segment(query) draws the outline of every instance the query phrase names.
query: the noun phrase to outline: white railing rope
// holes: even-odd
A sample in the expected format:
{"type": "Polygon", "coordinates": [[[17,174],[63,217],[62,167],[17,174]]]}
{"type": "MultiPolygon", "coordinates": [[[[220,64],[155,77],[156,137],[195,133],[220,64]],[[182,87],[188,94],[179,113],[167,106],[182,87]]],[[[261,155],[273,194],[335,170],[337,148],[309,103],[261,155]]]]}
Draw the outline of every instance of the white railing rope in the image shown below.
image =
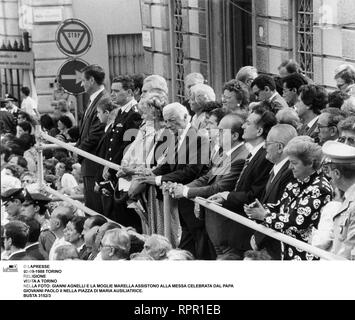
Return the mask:
{"type": "Polygon", "coordinates": [[[290,245],[298,248],[298,249],[306,251],[320,258],[327,260],[346,260],[345,258],[335,255],[323,250],[316,247],[310,245],[302,241],[298,240],[269,228],[255,222],[238,214],[204,200],[200,198],[194,199],[194,201],[208,209],[218,213],[232,220],[250,228],[260,232],[275,239],[279,240],[290,245]]]}
{"type": "Polygon", "coordinates": [[[75,147],[69,144],[59,140],[41,131],[40,136],[40,137],[65,149],[88,159],[95,162],[108,167],[115,170],[120,170],[121,166],[118,165],[103,159],[92,154],[75,147]]]}

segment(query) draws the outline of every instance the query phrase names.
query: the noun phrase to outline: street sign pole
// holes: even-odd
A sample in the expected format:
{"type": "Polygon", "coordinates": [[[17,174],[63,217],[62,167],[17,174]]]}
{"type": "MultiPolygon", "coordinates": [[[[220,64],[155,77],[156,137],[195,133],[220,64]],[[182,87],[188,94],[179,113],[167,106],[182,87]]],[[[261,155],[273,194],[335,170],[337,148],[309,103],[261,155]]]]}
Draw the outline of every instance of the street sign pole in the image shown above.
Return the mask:
{"type": "Polygon", "coordinates": [[[73,58],[68,60],[58,69],[58,79],[65,91],[75,96],[76,101],[75,118],[79,125],[79,117],[81,117],[81,113],[83,101],[83,97],[84,89],[81,85],[82,77],[82,69],[90,64],[78,58],[80,56],[84,55],[90,48],[92,44],[93,38],[91,30],[82,20],[76,19],[67,19],[58,26],[55,37],[58,49],[67,56],[73,58]]]}

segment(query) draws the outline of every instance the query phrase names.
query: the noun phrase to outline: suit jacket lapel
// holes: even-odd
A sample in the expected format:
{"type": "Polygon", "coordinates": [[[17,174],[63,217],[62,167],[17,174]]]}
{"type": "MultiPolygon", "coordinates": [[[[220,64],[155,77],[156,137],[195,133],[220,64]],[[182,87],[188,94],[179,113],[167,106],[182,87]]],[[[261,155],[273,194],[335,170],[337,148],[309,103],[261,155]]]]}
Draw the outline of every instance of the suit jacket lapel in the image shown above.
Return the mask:
{"type": "MultiPolygon", "coordinates": [[[[80,133],[80,137],[82,134],[83,130],[85,126],[86,124],[87,126],[87,122],[86,120],[90,118],[95,109],[95,106],[100,99],[103,95],[105,91],[104,89],[103,91],[101,91],[91,104],[89,107],[89,111],[88,109],[87,114],[84,120],[84,117],[81,122],[80,133]]],[[[85,113],[84,111],[84,115],[85,117],[85,113]]]]}
{"type": "Polygon", "coordinates": [[[239,181],[239,185],[241,183],[243,178],[248,174],[249,174],[249,172],[254,166],[254,164],[257,160],[258,162],[259,157],[261,157],[265,151],[265,150],[263,147],[259,149],[258,152],[254,155],[245,169],[243,173],[243,176],[241,177],[241,181],[239,181]]]}
{"type": "Polygon", "coordinates": [[[307,135],[311,135],[315,130],[317,126],[318,122],[318,120],[316,121],[315,122],[312,126],[312,127],[307,130],[307,135]]]}
{"type": "Polygon", "coordinates": [[[289,162],[287,161],[282,167],[281,169],[274,178],[269,189],[268,190],[267,194],[266,192],[263,198],[266,199],[268,198],[270,194],[273,189],[273,186],[277,185],[277,184],[281,178],[283,174],[288,168],[289,162]]]}
{"type": "MultiPolygon", "coordinates": [[[[222,174],[225,169],[225,167],[220,165],[229,157],[225,154],[227,153],[224,153],[221,159],[220,159],[216,165],[211,167],[211,171],[213,169],[215,170],[213,175],[210,176],[208,182],[209,183],[217,177],[217,175],[222,174]]],[[[232,159],[233,154],[235,154],[235,152],[233,152],[232,156],[230,158],[230,164],[233,160],[232,159]]]]}

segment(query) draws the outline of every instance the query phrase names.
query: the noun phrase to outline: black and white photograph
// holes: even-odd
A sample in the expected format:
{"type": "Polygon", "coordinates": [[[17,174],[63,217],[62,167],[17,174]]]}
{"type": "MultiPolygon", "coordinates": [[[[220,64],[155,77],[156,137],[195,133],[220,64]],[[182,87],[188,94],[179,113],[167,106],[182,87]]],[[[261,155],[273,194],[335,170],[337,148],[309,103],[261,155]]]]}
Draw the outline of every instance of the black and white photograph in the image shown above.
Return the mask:
{"type": "Polygon", "coordinates": [[[0,300],[130,300],[138,303],[127,305],[130,316],[165,318],[221,316],[227,312],[217,300],[280,299],[354,299],[355,221],[355,0],[0,0],[0,39],[1,225],[0,300]],[[167,305],[144,304],[144,300],[207,301],[210,303],[167,305]]]}

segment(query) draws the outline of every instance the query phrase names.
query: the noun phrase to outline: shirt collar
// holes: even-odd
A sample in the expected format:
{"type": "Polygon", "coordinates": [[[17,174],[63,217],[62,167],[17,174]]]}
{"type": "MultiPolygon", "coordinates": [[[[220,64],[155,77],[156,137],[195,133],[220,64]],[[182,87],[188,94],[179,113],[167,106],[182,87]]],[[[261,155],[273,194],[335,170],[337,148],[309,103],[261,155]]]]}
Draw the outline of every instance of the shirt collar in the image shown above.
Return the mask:
{"type": "Polygon", "coordinates": [[[25,249],[25,251],[32,247],[33,247],[39,244],[39,242],[34,242],[36,243],[33,243],[25,247],[24,251],[25,249]]]}
{"type": "Polygon", "coordinates": [[[186,127],[183,131],[181,135],[179,135],[179,140],[178,147],[179,149],[184,139],[187,134],[187,133],[191,126],[191,123],[188,123],[186,127]]]}
{"type": "Polygon", "coordinates": [[[318,121],[319,115],[317,116],[308,123],[307,126],[310,128],[312,128],[314,124],[318,121]]]}
{"type": "Polygon", "coordinates": [[[244,142],[242,142],[238,144],[234,147],[228,151],[227,150],[226,154],[228,157],[231,156],[232,153],[236,150],[243,145],[244,145],[244,142]]]}
{"type": "Polygon", "coordinates": [[[114,123],[114,121],[110,121],[110,122],[106,124],[104,131],[105,132],[107,132],[111,125],[112,126],[114,123]]]}
{"type": "Polygon", "coordinates": [[[249,160],[251,160],[262,147],[264,147],[265,143],[265,141],[263,141],[263,142],[254,147],[250,144],[246,144],[246,146],[248,150],[251,154],[251,156],[249,160]]]}
{"type": "Polygon", "coordinates": [[[270,102],[274,100],[273,99],[277,96],[277,92],[275,92],[269,99],[270,102]]]}
{"type": "Polygon", "coordinates": [[[12,254],[8,256],[8,260],[10,260],[10,258],[12,258],[15,254],[24,253],[26,252],[25,249],[21,249],[17,251],[12,253],[12,254]]]}
{"type": "Polygon", "coordinates": [[[49,224],[50,226],[49,221],[47,218],[43,223],[41,227],[40,231],[49,230],[49,224]]]}
{"type": "Polygon", "coordinates": [[[92,94],[90,96],[90,105],[91,105],[98,95],[104,90],[104,86],[101,86],[99,90],[98,90],[92,94]]]}
{"type": "Polygon", "coordinates": [[[287,157],[284,159],[279,163],[274,165],[273,169],[272,169],[274,173],[274,176],[276,176],[282,168],[287,162],[290,159],[287,157]]]}
{"type": "Polygon", "coordinates": [[[132,108],[133,106],[137,105],[137,102],[134,98],[131,100],[125,105],[120,108],[121,111],[124,112],[128,113],[132,108]]]}
{"type": "Polygon", "coordinates": [[[84,248],[85,244],[84,242],[81,246],[77,247],[77,252],[79,252],[84,248]]]}

